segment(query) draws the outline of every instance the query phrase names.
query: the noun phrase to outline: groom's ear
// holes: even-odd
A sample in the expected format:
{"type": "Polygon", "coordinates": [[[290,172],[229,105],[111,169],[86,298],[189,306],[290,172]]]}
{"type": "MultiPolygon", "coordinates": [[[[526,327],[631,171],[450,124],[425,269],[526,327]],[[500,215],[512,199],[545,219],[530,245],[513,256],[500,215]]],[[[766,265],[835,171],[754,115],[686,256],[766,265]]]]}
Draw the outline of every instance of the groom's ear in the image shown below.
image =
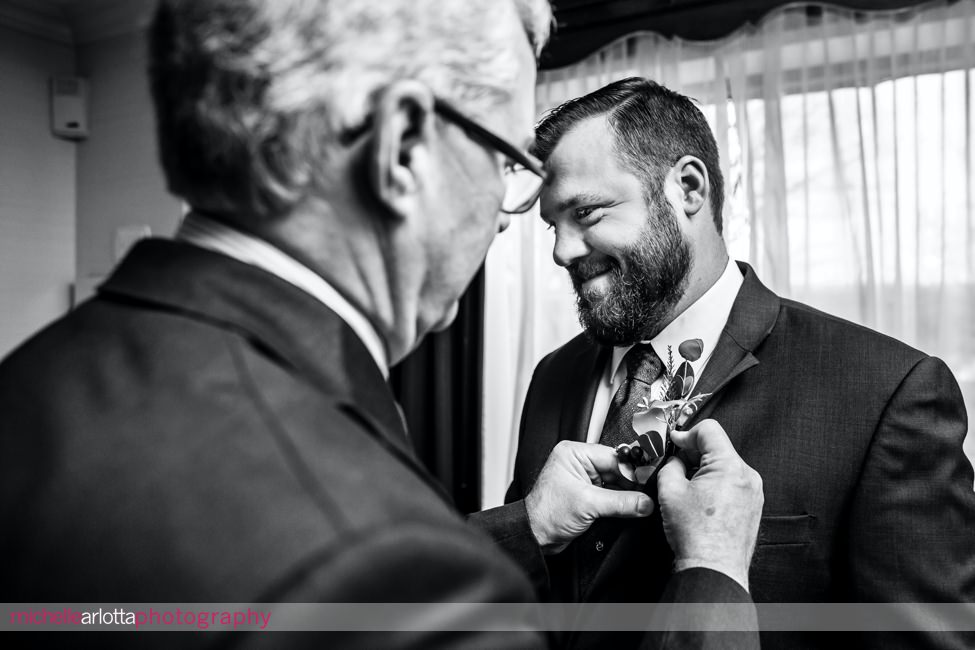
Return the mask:
{"type": "Polygon", "coordinates": [[[678,201],[679,207],[685,217],[691,218],[698,214],[708,203],[710,190],[708,170],[700,159],[691,155],[685,155],[672,167],[670,175],[672,181],[678,189],[679,197],[678,201]]]}

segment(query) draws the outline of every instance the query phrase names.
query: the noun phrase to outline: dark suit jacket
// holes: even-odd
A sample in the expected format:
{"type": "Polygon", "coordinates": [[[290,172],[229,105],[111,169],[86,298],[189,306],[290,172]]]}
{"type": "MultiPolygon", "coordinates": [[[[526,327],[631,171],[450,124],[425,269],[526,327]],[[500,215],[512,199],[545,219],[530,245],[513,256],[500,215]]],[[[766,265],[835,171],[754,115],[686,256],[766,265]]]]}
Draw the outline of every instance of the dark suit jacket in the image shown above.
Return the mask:
{"type": "MultiPolygon", "coordinates": [[[[465,523],[415,457],[388,386],[360,339],[336,314],[306,293],[264,271],[188,244],[153,239],[137,245],[92,300],[29,340],[0,364],[0,592],[3,602],[126,603],[409,602],[432,603],[440,620],[451,623],[437,603],[528,602],[534,594],[523,572],[485,536],[465,523]]],[[[424,648],[447,644],[525,647],[542,645],[542,635],[533,633],[485,636],[403,635],[327,639],[332,647],[405,645],[424,648]]],[[[546,573],[522,503],[488,512],[482,518],[531,575],[546,573]]],[[[183,634],[180,647],[215,644],[322,645],[320,637],[254,635],[244,638],[183,634]]],[[[700,577],[670,586],[677,599],[699,591],[700,577]]],[[[132,647],[135,638],[111,633],[94,645],[132,647]]],[[[139,635],[139,644],[171,647],[174,637],[139,635]]]]}
{"type": "MultiPolygon", "coordinates": [[[[748,265],[740,264],[745,278],[727,324],[695,392],[713,393],[691,422],[712,417],[724,427],[742,458],[763,477],[765,502],[758,543],[750,573],[750,589],[755,602],[972,602],[975,598],[975,502],[972,467],[961,449],[967,427],[965,407],[957,384],[944,363],[883,335],[777,296],[762,285],[748,265]]],[[[657,517],[642,521],[603,520],[549,563],[554,600],[636,603],[655,599],[672,558],[657,517]]],[[[585,440],[597,381],[610,352],[579,336],[543,359],[537,367],[526,398],[514,477],[507,499],[517,499],[530,489],[551,448],[561,439],[585,440]]],[[[902,637],[873,635],[857,643],[887,647],[973,647],[972,640],[955,635],[902,637]]],[[[824,636],[762,635],[762,647],[802,648],[824,641],[824,636]]]]}
{"type": "MultiPolygon", "coordinates": [[[[0,587],[5,602],[525,602],[534,598],[529,583],[515,565],[455,512],[437,484],[415,458],[387,383],[361,341],[339,317],[311,296],[263,271],[191,245],[155,240],[139,244],[92,300],[30,340],[0,365],[0,509],[2,571],[0,587]]],[[[494,637],[489,644],[522,647],[543,642],[540,636],[494,637]]],[[[364,646],[404,641],[422,648],[445,639],[370,638],[364,646]]],[[[531,533],[523,513],[509,518],[513,535],[531,533]]],[[[181,635],[180,645],[219,640],[214,636],[181,635]]],[[[108,636],[110,642],[130,647],[132,636],[108,636]]],[[[347,646],[351,639],[330,639],[334,645],[347,646]]],[[[159,645],[172,647],[164,634],[159,645]]]]}

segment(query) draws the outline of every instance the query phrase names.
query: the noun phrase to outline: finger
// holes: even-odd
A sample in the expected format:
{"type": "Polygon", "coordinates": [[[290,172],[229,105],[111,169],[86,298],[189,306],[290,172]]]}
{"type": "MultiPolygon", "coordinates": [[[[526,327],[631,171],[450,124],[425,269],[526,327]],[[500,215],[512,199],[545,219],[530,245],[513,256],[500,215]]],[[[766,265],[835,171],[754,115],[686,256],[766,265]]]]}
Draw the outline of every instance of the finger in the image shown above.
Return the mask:
{"type": "Polygon", "coordinates": [[[723,428],[714,420],[702,420],[688,431],[672,431],[671,440],[679,447],[688,451],[698,452],[702,455],[716,455],[720,456],[737,455],[731,442],[723,428]]]}
{"type": "Polygon", "coordinates": [[[696,451],[678,448],[675,455],[677,455],[688,469],[688,474],[693,474],[701,464],[701,454],[696,451]]]}
{"type": "Polygon", "coordinates": [[[625,476],[620,472],[619,461],[615,449],[605,445],[599,444],[575,443],[571,448],[588,462],[586,463],[591,480],[598,478],[606,482],[620,484],[624,484],[626,480],[625,476]]]}
{"type": "Polygon", "coordinates": [[[671,494],[685,489],[689,481],[686,477],[686,466],[682,459],[674,455],[660,470],[657,477],[657,484],[658,494],[662,494],[666,493],[671,494]]]}
{"type": "Polygon", "coordinates": [[[592,487],[586,494],[592,514],[597,518],[608,517],[614,517],[631,518],[648,516],[653,512],[654,504],[650,497],[641,492],[631,491],[618,491],[592,487]]]}
{"type": "Polygon", "coordinates": [[[636,490],[639,486],[634,480],[634,479],[626,475],[626,470],[621,467],[620,472],[620,476],[616,477],[609,477],[603,480],[602,487],[607,489],[624,490],[636,490]]]}

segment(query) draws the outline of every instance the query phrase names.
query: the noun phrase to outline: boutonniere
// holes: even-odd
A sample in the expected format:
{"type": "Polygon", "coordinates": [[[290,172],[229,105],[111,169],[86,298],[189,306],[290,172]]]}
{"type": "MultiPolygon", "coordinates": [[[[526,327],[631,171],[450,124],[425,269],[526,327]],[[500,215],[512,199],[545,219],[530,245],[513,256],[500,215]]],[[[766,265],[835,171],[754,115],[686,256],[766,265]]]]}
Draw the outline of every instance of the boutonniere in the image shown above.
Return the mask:
{"type": "Polygon", "coordinates": [[[644,396],[632,418],[632,426],[638,438],[632,443],[620,445],[615,449],[625,474],[633,473],[631,479],[642,485],[647,482],[674,452],[670,434],[679,426],[684,424],[710,394],[699,394],[691,398],[695,383],[695,374],[691,363],[700,359],[703,352],[703,340],[690,338],[679,345],[678,353],[683,360],[675,372],[672,346],[667,347],[668,358],[660,390],[660,398],[653,401],[644,396]]]}

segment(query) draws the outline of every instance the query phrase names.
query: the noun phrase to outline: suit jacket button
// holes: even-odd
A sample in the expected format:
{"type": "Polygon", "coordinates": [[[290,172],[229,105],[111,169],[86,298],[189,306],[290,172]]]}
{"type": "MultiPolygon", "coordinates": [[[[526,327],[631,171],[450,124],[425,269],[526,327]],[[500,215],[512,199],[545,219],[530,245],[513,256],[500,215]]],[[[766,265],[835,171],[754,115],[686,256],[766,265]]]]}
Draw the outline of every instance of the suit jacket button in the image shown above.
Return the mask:
{"type": "Polygon", "coordinates": [[[595,545],[595,549],[597,552],[601,552],[603,550],[604,546],[603,542],[600,540],[601,541],[597,541],[595,545]]]}

